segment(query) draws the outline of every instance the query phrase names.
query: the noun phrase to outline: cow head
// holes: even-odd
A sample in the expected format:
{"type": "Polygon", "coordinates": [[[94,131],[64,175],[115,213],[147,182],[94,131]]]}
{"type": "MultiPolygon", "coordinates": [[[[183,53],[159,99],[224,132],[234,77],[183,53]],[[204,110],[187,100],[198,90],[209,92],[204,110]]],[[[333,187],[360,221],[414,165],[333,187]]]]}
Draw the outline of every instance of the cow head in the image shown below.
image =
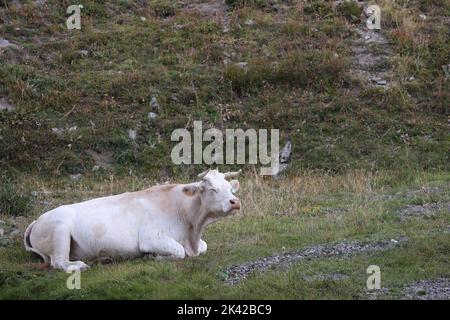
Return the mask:
{"type": "Polygon", "coordinates": [[[199,194],[201,198],[201,202],[204,209],[208,211],[212,215],[217,217],[229,215],[236,210],[240,210],[240,200],[234,194],[239,190],[239,182],[236,180],[227,181],[228,178],[231,178],[239,174],[239,172],[221,173],[217,170],[209,170],[198,175],[202,178],[201,182],[194,184],[186,185],[182,191],[189,195],[199,194]]]}

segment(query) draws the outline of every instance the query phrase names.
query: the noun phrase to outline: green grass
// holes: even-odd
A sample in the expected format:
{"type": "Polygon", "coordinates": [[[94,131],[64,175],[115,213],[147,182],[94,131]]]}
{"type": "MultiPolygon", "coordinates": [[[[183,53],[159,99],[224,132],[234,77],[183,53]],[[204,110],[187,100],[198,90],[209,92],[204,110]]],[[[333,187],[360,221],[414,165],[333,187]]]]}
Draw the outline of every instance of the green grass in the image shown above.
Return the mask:
{"type": "Polygon", "coordinates": [[[441,65],[447,63],[448,35],[439,16],[445,3],[417,1],[409,4],[417,11],[418,5],[425,6],[431,23],[409,23],[407,9],[399,4],[385,4],[386,24],[383,30],[393,42],[396,82],[389,90],[376,90],[363,86],[352,78],[351,42],[357,36],[345,16],[357,9],[351,3],[334,12],[330,3],[314,1],[303,7],[294,2],[273,9],[264,2],[232,2],[237,5],[227,12],[231,30],[224,34],[221,19],[206,19],[169,1],[150,1],[146,4],[120,1],[110,3],[85,0],[82,12],[82,31],[67,31],[65,25],[65,8],[57,1],[48,1],[49,5],[36,10],[31,2],[21,7],[10,4],[0,8],[1,31],[5,38],[22,46],[22,50],[7,49],[1,53],[5,60],[0,67],[0,95],[7,95],[18,108],[13,112],[0,112],[0,164],[12,176],[18,170],[40,175],[90,172],[95,163],[85,150],[111,151],[114,155],[113,172],[122,174],[132,170],[141,174],[155,176],[163,169],[175,176],[180,170],[170,162],[170,151],[174,144],[169,138],[173,130],[191,125],[193,120],[202,120],[205,126],[236,128],[280,128],[282,141],[289,137],[294,142],[294,170],[319,170],[342,173],[355,168],[377,170],[406,169],[411,170],[448,169],[446,110],[449,104],[448,81],[444,81],[441,65]],[[148,121],[151,96],[157,96],[160,106],[157,121],[148,121]],[[52,128],[68,128],[76,125],[79,130],[59,137],[52,133],[52,128]],[[136,144],[129,140],[126,133],[130,127],[137,131],[136,144]],[[411,83],[403,80],[415,74],[416,80],[411,83]],[[248,62],[246,67],[236,66],[240,62],[248,62]],[[400,137],[408,133],[408,142],[400,137]],[[256,25],[244,24],[251,19],[256,25]]]}
{"type": "Polygon", "coordinates": [[[31,195],[27,191],[21,190],[19,185],[20,184],[5,176],[1,175],[0,177],[1,181],[0,190],[0,212],[6,215],[13,216],[26,216],[29,212],[32,206],[32,202],[31,195]]]}

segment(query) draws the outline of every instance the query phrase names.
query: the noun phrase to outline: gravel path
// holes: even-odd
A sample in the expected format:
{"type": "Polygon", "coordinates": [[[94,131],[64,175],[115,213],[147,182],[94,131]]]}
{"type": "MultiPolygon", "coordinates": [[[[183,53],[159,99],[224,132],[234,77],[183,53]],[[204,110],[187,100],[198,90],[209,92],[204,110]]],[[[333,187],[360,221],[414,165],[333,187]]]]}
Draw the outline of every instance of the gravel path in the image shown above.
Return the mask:
{"type": "Polygon", "coordinates": [[[420,216],[429,217],[434,215],[434,213],[446,209],[450,213],[450,202],[445,203],[429,203],[421,205],[408,205],[402,208],[395,213],[401,218],[399,219],[403,220],[409,217],[420,216]]]}
{"type": "Polygon", "coordinates": [[[341,243],[334,245],[318,245],[307,248],[303,250],[273,255],[256,260],[233,266],[224,270],[224,272],[227,276],[225,282],[232,285],[238,284],[242,280],[246,278],[250,274],[254,272],[263,272],[274,267],[286,267],[302,260],[307,260],[325,257],[346,256],[350,256],[354,254],[375,251],[385,250],[393,248],[406,241],[406,238],[400,238],[397,240],[384,240],[367,243],[355,242],[341,243]]]}
{"type": "Polygon", "coordinates": [[[450,279],[444,278],[437,278],[439,279],[423,280],[419,281],[415,283],[408,285],[403,289],[402,293],[406,299],[429,300],[450,300],[450,279]]]}
{"type": "MultiPolygon", "coordinates": [[[[390,70],[389,63],[393,54],[391,50],[387,39],[380,30],[371,30],[367,28],[366,21],[368,16],[363,13],[360,25],[356,26],[356,31],[359,35],[358,39],[353,42],[352,49],[355,58],[355,62],[352,70],[369,85],[373,85],[381,87],[388,88],[392,77],[392,71],[390,70]]],[[[363,7],[363,11],[366,12],[368,4],[365,2],[358,3],[363,7]]]]}
{"type": "Polygon", "coordinates": [[[378,290],[367,290],[356,298],[361,299],[367,299],[371,300],[386,299],[409,300],[450,300],[450,279],[446,278],[438,278],[436,279],[430,279],[422,280],[402,286],[397,290],[393,290],[394,288],[385,287],[378,290]]]}

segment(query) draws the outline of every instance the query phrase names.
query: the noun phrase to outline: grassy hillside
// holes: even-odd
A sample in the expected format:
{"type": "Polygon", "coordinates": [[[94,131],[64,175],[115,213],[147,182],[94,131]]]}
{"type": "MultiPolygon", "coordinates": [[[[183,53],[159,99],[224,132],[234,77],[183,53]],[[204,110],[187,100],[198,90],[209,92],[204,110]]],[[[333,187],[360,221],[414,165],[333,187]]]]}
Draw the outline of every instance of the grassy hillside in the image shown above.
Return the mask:
{"type": "Polygon", "coordinates": [[[382,1],[382,34],[389,38],[392,55],[384,67],[391,72],[389,89],[368,85],[355,75],[353,42],[357,37],[356,26],[361,25],[358,7],[349,5],[334,11],[330,1],[230,1],[231,7],[199,6],[193,1],[183,5],[172,1],[82,1],[81,30],[68,31],[65,25],[67,2],[47,1],[43,6],[31,1],[2,1],[0,8],[0,36],[21,47],[0,49],[0,96],[5,96],[17,109],[13,112],[0,112],[0,162],[5,170],[59,175],[90,172],[95,163],[90,151],[108,155],[108,160],[116,173],[128,173],[130,168],[146,175],[175,174],[196,168],[177,168],[170,163],[170,150],[176,144],[170,141],[170,135],[175,128],[191,128],[193,120],[203,120],[204,127],[229,128],[279,128],[283,139],[291,138],[294,146],[294,172],[311,168],[341,173],[349,169],[445,169],[448,163],[447,117],[449,102],[449,81],[445,81],[441,66],[448,63],[449,41],[448,1],[382,1]],[[135,142],[128,137],[129,128],[138,133],[135,142]],[[157,99],[159,107],[151,107],[152,96],[157,99]],[[148,118],[149,111],[157,114],[155,121],[148,118]],[[418,15],[422,13],[428,17],[423,21],[418,15]]]}
{"type": "Polygon", "coordinates": [[[0,298],[86,299],[217,298],[241,299],[274,298],[308,299],[449,298],[450,196],[448,117],[450,101],[450,79],[446,80],[442,66],[450,63],[450,3],[446,0],[421,0],[373,1],[381,7],[381,31],[368,34],[362,8],[354,2],[253,0],[199,1],[140,0],[98,1],[81,0],[81,30],[66,30],[68,1],[34,1],[0,0],[0,107],[0,130],[0,298]],[[218,166],[222,170],[242,168],[240,199],[243,207],[240,214],[206,228],[207,255],[178,261],[156,261],[146,258],[94,266],[82,275],[81,290],[66,289],[67,273],[42,269],[39,258],[23,249],[22,234],[27,225],[44,212],[63,204],[124,192],[141,190],[157,183],[190,181],[207,166],[172,164],[170,135],[175,128],[192,128],[194,120],[202,120],[204,128],[280,129],[281,143],[291,138],[293,158],[283,180],[260,178],[254,166],[218,166]],[[290,265],[277,264],[260,273],[254,272],[238,284],[230,284],[230,267],[244,265],[268,257],[308,251],[318,254],[290,265]],[[366,285],[368,265],[381,267],[382,290],[368,291],[366,285]],[[365,244],[379,246],[379,250],[362,252],[359,248],[365,244]]]}

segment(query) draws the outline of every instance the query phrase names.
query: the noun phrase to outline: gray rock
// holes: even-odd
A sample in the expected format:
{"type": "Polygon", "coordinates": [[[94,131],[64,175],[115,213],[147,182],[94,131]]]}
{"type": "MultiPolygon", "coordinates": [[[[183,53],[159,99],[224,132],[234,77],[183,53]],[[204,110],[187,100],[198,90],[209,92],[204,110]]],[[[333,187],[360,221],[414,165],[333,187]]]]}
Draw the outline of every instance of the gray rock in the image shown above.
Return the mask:
{"type": "Polygon", "coordinates": [[[288,168],[290,160],[291,152],[292,145],[290,140],[289,139],[281,150],[279,154],[279,164],[277,169],[275,169],[275,172],[272,172],[272,176],[276,179],[280,179],[281,178],[281,174],[288,168]]]}
{"type": "Polygon", "coordinates": [[[17,49],[21,48],[19,46],[12,43],[8,40],[3,38],[0,38],[0,48],[9,48],[7,47],[17,49]]]}
{"type": "Polygon", "coordinates": [[[88,50],[78,50],[77,52],[80,56],[85,57],[87,57],[89,53],[88,50]]]}
{"type": "Polygon", "coordinates": [[[52,128],[52,132],[58,136],[60,136],[64,133],[64,129],[58,128],[52,128]]]}
{"type": "Polygon", "coordinates": [[[159,104],[156,97],[154,96],[152,96],[150,100],[150,105],[153,109],[157,109],[159,108],[159,104]]]}
{"type": "Polygon", "coordinates": [[[177,30],[181,30],[186,28],[189,27],[189,24],[175,24],[173,28],[177,30]]]}
{"type": "Polygon", "coordinates": [[[248,66],[248,62],[239,62],[235,64],[237,65],[236,66],[240,67],[241,68],[246,68],[244,67],[248,66]]]}
{"type": "Polygon", "coordinates": [[[52,128],[52,131],[55,135],[60,136],[61,136],[67,133],[72,133],[78,130],[78,127],[76,126],[71,126],[73,127],[65,128],[52,128]]]}
{"type": "Polygon", "coordinates": [[[137,136],[136,130],[132,129],[129,129],[128,132],[128,136],[130,140],[134,141],[136,140],[136,136],[137,136]]]}
{"type": "Polygon", "coordinates": [[[75,181],[79,181],[82,177],[83,176],[79,173],[77,174],[71,174],[70,176],[71,180],[75,181]]]}
{"type": "Polygon", "coordinates": [[[279,159],[281,164],[287,163],[290,161],[292,145],[290,140],[288,140],[280,152],[280,154],[279,159]]]}
{"type": "Polygon", "coordinates": [[[446,80],[450,78],[450,64],[446,64],[448,65],[442,65],[442,68],[444,72],[445,76],[445,78],[446,80]]]}
{"type": "Polygon", "coordinates": [[[252,19],[250,19],[246,21],[245,24],[245,25],[249,26],[253,26],[257,23],[252,19]]]}
{"type": "Polygon", "coordinates": [[[5,98],[0,98],[0,111],[5,110],[7,111],[11,111],[15,110],[15,106],[8,102],[9,101],[5,98]]]}
{"type": "Polygon", "coordinates": [[[151,121],[156,119],[157,118],[157,114],[153,112],[149,112],[148,115],[148,119],[151,121]]]}

